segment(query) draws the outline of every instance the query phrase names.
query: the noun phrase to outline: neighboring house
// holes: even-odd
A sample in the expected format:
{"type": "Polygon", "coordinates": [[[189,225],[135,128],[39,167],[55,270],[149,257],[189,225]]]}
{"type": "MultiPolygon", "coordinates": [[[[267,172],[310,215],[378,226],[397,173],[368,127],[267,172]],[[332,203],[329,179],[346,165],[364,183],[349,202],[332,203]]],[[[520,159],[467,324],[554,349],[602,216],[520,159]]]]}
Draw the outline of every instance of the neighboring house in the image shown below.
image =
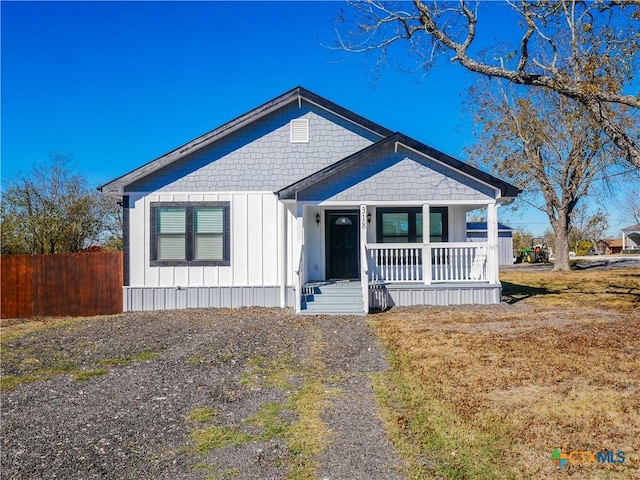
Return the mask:
{"type": "Polygon", "coordinates": [[[599,254],[604,255],[617,254],[621,253],[623,248],[622,245],[622,239],[603,239],[598,241],[597,246],[599,254]]]}
{"type": "MultiPolygon", "coordinates": [[[[514,261],[513,240],[513,229],[505,224],[498,223],[498,261],[499,265],[513,265],[514,261]]],[[[467,222],[467,241],[474,242],[486,242],[488,237],[488,228],[486,222],[467,222]]]]}
{"type": "Polygon", "coordinates": [[[640,251],[640,224],[636,224],[626,228],[622,229],[622,248],[623,252],[636,252],[640,251]]]}
{"type": "Polygon", "coordinates": [[[370,307],[423,304],[499,303],[502,289],[498,276],[498,204],[511,202],[519,193],[517,188],[402,134],[392,132],[305,89],[298,87],[166,154],[102,186],[101,191],[122,200],[124,216],[124,310],[151,310],[195,307],[290,306],[298,312],[331,313],[366,313],[370,307]],[[487,241],[476,243],[466,242],[466,212],[482,208],[488,211],[487,241]]]}

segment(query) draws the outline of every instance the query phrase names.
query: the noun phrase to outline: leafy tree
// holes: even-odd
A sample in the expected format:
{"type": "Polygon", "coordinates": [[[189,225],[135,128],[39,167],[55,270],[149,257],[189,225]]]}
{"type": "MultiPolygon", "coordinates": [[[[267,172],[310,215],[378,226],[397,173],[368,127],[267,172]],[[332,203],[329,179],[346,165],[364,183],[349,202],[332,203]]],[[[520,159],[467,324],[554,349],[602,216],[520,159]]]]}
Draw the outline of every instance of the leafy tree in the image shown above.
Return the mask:
{"type": "Polygon", "coordinates": [[[86,178],[70,169],[70,157],[60,154],[52,153],[48,164],[34,166],[28,176],[17,178],[8,182],[8,186],[2,193],[0,213],[2,222],[1,239],[1,254],[43,254],[79,252],[90,245],[110,242],[117,246],[117,239],[122,235],[121,222],[117,205],[88,186],[86,178]]]}
{"type": "Polygon", "coordinates": [[[580,206],[582,207],[576,209],[573,216],[571,234],[577,238],[575,250],[578,255],[583,255],[589,252],[592,248],[598,253],[598,242],[603,239],[609,227],[608,219],[609,217],[608,213],[599,209],[592,213],[589,212],[585,205],[580,206]],[[586,248],[581,248],[582,244],[586,248]]]}
{"type": "Polygon", "coordinates": [[[446,58],[472,72],[491,78],[497,78],[535,90],[552,91],[565,98],[578,102],[594,124],[612,140],[626,160],[636,167],[640,167],[640,143],[638,139],[640,96],[630,90],[637,87],[636,74],[639,70],[640,32],[640,0],[596,0],[590,1],[568,0],[512,0],[505,2],[515,21],[510,23],[517,32],[502,27],[496,30],[491,17],[498,7],[490,2],[461,0],[455,1],[419,0],[389,5],[382,0],[348,1],[349,8],[338,17],[336,26],[337,48],[350,52],[365,52],[374,62],[374,69],[391,63],[413,71],[430,69],[446,58]],[[487,48],[484,38],[498,38],[487,48]],[[410,63],[402,65],[408,51],[410,63]]]}
{"type": "Polygon", "coordinates": [[[514,256],[517,257],[518,253],[524,249],[531,246],[533,235],[528,231],[519,226],[513,233],[512,240],[514,252],[514,256]]]}
{"type": "Polygon", "coordinates": [[[569,235],[572,217],[579,201],[591,193],[597,183],[616,163],[616,150],[600,125],[585,113],[585,106],[549,90],[524,91],[505,82],[496,80],[483,80],[470,91],[469,103],[479,130],[477,143],[470,150],[471,156],[479,163],[498,173],[522,189],[521,200],[545,212],[555,233],[555,270],[569,270],[569,235]]]}

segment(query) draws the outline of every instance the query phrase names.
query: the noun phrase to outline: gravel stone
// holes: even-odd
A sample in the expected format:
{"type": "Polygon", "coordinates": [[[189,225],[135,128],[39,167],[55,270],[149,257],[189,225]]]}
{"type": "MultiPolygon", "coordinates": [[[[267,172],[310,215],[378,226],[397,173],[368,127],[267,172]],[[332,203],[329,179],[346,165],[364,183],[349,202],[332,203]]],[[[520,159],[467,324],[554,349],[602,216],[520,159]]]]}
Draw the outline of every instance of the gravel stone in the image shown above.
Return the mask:
{"type": "Polygon", "coordinates": [[[194,452],[189,432],[204,426],[186,420],[195,408],[210,407],[218,412],[211,424],[252,431],[243,421],[253,416],[265,402],[285,402],[290,392],[274,387],[247,384],[241,380],[252,372],[248,360],[287,358],[301,368],[308,363],[318,343],[322,344],[321,359],[327,386],[337,391],[321,416],[332,433],[331,444],[319,460],[318,479],[400,479],[401,462],[384,434],[373,396],[370,374],[386,370],[385,355],[363,317],[300,317],[282,309],[206,309],[157,312],[140,312],[93,318],[62,327],[43,330],[4,343],[2,375],[20,375],[30,368],[49,368],[63,360],[85,370],[106,369],[109,373],[78,382],[69,374],[21,385],[17,389],[1,393],[1,463],[2,479],[202,479],[206,478],[279,479],[287,477],[282,460],[288,455],[285,440],[277,438],[217,449],[206,453],[194,452]],[[155,358],[113,364],[112,359],[132,358],[144,351],[158,354],[155,358]]]}

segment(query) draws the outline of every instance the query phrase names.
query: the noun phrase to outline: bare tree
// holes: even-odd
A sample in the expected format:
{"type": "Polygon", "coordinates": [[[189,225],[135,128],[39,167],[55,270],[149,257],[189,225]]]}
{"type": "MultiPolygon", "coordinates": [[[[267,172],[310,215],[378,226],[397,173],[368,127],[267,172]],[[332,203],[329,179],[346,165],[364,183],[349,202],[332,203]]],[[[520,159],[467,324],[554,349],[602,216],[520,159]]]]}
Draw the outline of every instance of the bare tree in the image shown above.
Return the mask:
{"type": "MultiPolygon", "coordinates": [[[[514,28],[520,28],[515,40],[508,30],[487,49],[478,30],[490,22],[492,2],[467,1],[430,1],[414,0],[412,4],[400,3],[390,6],[384,1],[368,1],[348,1],[349,7],[338,17],[336,25],[337,48],[350,52],[368,53],[378,66],[392,63],[390,59],[399,59],[404,50],[417,55],[417,60],[408,67],[413,70],[431,68],[445,55],[468,70],[492,78],[501,78],[514,84],[552,91],[578,102],[620,150],[627,161],[640,169],[640,143],[638,139],[638,113],[640,98],[637,92],[630,92],[639,69],[640,33],[640,0],[596,0],[590,1],[568,0],[511,0],[506,2],[515,16],[514,28]]],[[[499,36],[503,31],[492,31],[493,37],[499,36]]]]}
{"type": "Polygon", "coordinates": [[[89,187],[85,177],[72,171],[69,166],[70,158],[64,155],[52,153],[48,164],[34,166],[28,176],[15,179],[9,182],[7,189],[2,192],[1,207],[0,211],[2,223],[1,238],[2,254],[41,254],[79,252],[91,244],[100,244],[112,237],[121,237],[121,230],[118,231],[118,209],[116,204],[89,187]]]}
{"type": "Polygon", "coordinates": [[[585,107],[575,101],[551,91],[542,89],[530,91],[499,80],[484,80],[471,90],[468,102],[479,130],[477,143],[469,150],[471,157],[476,162],[493,170],[522,189],[521,200],[545,212],[555,233],[555,270],[569,270],[569,234],[573,214],[580,200],[592,193],[596,185],[616,164],[616,150],[600,125],[585,113],[585,107]]]}
{"type": "Polygon", "coordinates": [[[640,190],[634,189],[628,192],[622,203],[621,208],[622,216],[621,220],[625,226],[630,226],[632,223],[640,225],[640,190]]]}

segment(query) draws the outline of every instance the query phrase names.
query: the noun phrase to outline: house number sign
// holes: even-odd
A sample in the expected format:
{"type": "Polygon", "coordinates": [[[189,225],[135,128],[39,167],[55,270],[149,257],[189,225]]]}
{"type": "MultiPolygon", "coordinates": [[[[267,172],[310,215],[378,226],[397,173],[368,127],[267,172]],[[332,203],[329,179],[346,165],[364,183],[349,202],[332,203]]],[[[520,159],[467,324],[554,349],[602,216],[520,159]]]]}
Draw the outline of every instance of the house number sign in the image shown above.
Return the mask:
{"type": "Polygon", "coordinates": [[[366,230],[367,224],[366,215],[367,217],[367,209],[366,205],[361,205],[360,208],[360,216],[361,228],[362,230],[366,230]]]}

